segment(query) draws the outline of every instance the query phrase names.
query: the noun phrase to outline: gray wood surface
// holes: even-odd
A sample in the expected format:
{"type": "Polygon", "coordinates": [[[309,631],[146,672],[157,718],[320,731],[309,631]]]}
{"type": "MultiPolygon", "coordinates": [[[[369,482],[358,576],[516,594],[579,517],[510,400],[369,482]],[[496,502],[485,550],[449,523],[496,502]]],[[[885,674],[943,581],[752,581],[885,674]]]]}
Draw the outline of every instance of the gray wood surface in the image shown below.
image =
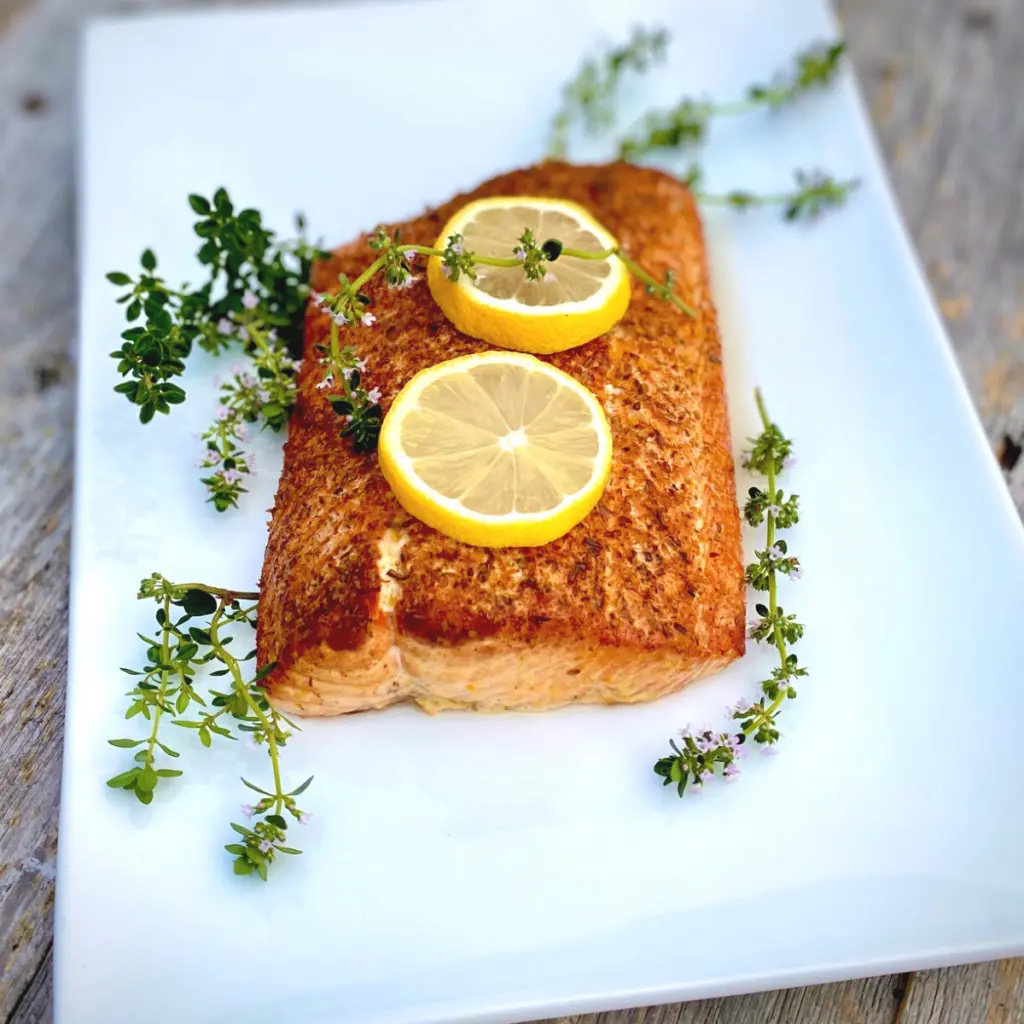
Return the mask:
{"type": "MultiPolygon", "coordinates": [[[[67,585],[73,431],[73,372],[67,358],[75,332],[73,152],[75,45],[80,20],[93,11],[169,4],[167,0],[0,0],[0,738],[0,1021],[49,1022],[53,889],[66,652],[67,585]]],[[[1024,262],[1024,5],[1018,0],[840,0],[838,6],[907,222],[952,335],[966,379],[1019,507],[1024,507],[1024,262]]],[[[1024,961],[1020,960],[659,1008],[564,1019],[560,1024],[887,1024],[1008,1024],[1024,1021],[1024,961]]]]}

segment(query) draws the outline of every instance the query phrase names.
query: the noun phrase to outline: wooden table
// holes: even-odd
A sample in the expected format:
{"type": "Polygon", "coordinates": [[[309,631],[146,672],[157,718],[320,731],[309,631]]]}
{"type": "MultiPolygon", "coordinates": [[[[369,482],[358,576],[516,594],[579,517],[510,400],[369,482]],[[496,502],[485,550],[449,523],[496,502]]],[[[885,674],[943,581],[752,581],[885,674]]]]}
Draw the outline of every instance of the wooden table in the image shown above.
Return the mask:
{"type": "MultiPolygon", "coordinates": [[[[72,471],[74,373],[68,359],[76,328],[73,162],[76,35],[82,18],[95,11],[168,4],[168,0],[0,0],[0,737],[0,1019],[21,1024],[49,1020],[55,851],[66,658],[68,551],[72,471]]],[[[1024,5],[1018,0],[840,0],[838,6],[902,206],[986,429],[1019,506],[1024,508],[1024,243],[1024,5]]],[[[681,1024],[743,1022],[802,1024],[983,1024],[1024,1023],[1024,959],[1015,961],[575,1019],[575,1024],[681,1024]]]]}

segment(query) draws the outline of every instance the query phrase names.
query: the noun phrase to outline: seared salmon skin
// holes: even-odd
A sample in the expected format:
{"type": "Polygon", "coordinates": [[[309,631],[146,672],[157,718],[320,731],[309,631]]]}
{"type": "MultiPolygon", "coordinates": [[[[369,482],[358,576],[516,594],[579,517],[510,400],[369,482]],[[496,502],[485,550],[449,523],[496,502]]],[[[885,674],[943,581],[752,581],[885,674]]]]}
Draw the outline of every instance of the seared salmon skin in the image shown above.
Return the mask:
{"type": "MultiPolygon", "coordinates": [[[[487,196],[528,195],[571,199],[587,208],[643,268],[660,280],[674,269],[678,294],[696,311],[695,319],[634,282],[629,310],[608,333],[580,347],[545,358],[587,386],[601,401],[612,426],[614,453],[610,478],[599,507],[564,537],[538,548],[483,549],[460,544],[408,516],[390,493],[374,455],[354,452],[320,382],[319,347],[328,343],[329,318],[312,305],[306,321],[304,356],[262,572],[258,633],[258,664],[274,666],[264,680],[274,705],[301,715],[337,715],[412,700],[425,709],[544,710],[579,702],[610,704],[653,700],[723,667],[744,652],[744,583],[739,520],[718,333],[698,212],[686,186],[661,172],[627,165],[577,166],[552,162],[502,175],[400,226],[402,241],[432,245],[444,224],[464,203],[487,196]]],[[[383,410],[413,374],[434,363],[488,348],[459,333],[431,300],[420,259],[412,286],[391,289],[380,275],[366,287],[377,322],[343,329],[343,343],[353,345],[366,364],[365,385],[381,389],[383,410]]],[[[341,273],[355,279],[373,257],[363,235],[314,267],[312,285],[329,292],[341,273]]]]}

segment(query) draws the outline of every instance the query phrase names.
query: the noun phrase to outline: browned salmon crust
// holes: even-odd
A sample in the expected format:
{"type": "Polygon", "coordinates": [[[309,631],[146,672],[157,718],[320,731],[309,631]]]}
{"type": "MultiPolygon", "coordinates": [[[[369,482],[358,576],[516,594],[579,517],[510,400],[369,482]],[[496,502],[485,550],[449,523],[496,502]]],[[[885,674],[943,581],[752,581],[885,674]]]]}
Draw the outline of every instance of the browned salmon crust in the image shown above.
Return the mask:
{"type": "MultiPolygon", "coordinates": [[[[426,708],[545,709],[577,701],[603,703],[644,701],[669,693],[744,653],[744,588],[739,522],[718,335],[698,214],[688,189],[668,175],[623,164],[588,167],[549,163],[500,176],[401,226],[401,240],[431,245],[450,215],[470,200],[488,196],[533,195],[571,199],[587,207],[656,278],[675,269],[678,289],[698,314],[695,320],[634,284],[631,304],[622,322],[601,338],[549,360],[593,390],[609,415],[614,441],[613,469],[601,505],[582,523],[556,542],[534,549],[480,549],[460,544],[407,516],[391,494],[373,454],[359,455],[339,435],[339,422],[318,382],[317,345],[326,343],[329,321],[314,310],[307,319],[303,367],[263,567],[258,638],[259,664],[277,663],[265,682],[276,705],[300,714],[331,715],[412,700],[426,708]]],[[[382,389],[384,411],[402,386],[423,367],[488,347],[459,333],[435,307],[421,272],[414,286],[394,291],[379,278],[367,287],[378,323],[349,329],[345,337],[368,363],[366,383],[382,389]]],[[[370,261],[367,237],[360,237],[314,268],[315,289],[329,291],[341,271],[353,279],[370,261]]]]}

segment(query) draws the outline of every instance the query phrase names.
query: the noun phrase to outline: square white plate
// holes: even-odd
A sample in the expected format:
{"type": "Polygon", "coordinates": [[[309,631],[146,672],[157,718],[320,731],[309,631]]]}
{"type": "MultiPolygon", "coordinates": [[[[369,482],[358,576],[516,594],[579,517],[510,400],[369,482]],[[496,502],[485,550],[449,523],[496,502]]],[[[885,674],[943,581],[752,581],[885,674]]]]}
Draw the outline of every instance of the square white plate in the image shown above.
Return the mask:
{"type": "Polygon", "coordinates": [[[427,1],[158,18],[97,25],[86,35],[80,184],[82,324],[69,687],[57,910],[56,1002],[58,1024],[195,1022],[415,1024],[513,1020],[798,984],[1024,952],[1024,751],[1016,709],[1024,662],[1024,544],[1020,525],[989,452],[902,227],[851,75],[782,113],[715,124],[704,159],[710,188],[779,189],[795,168],[820,166],[864,181],[851,203],[814,225],[785,225],[776,212],[707,217],[737,449],[754,427],[751,385],[760,384],[780,425],[795,438],[804,521],[792,537],[807,574],[782,595],[808,625],[800,656],[813,672],[785,713],[778,756],[748,760],[741,783],[680,802],[650,771],[678,726],[722,721],[724,705],[752,692],[771,660],[754,652],[721,676],[653,705],[518,716],[426,715],[409,709],[310,724],[286,751],[290,780],[315,772],[301,857],[278,866],[269,885],[234,877],[222,848],[245,794],[237,778],[267,770],[258,752],[205,751],[182,735],[184,775],[146,809],[102,784],[126,759],[105,740],[124,733],[124,676],[153,611],[133,599],[139,578],[151,572],[249,588],[257,578],[280,457],[279,439],[262,439],[263,473],[241,511],[218,515],[202,502],[193,435],[213,409],[212,360],[197,355],[188,375],[189,402],[144,429],[119,395],[110,352],[123,326],[105,271],[134,268],[141,248],[152,244],[169,279],[198,279],[186,193],[225,186],[284,230],[299,207],[330,245],[541,155],[562,84],[584,52],[627,35],[635,20],[673,30],[670,61],[627,89],[624,117],[690,92],[730,98],[836,28],[819,0],[648,0],[644,3],[524,0],[511,4],[427,1]]]}

